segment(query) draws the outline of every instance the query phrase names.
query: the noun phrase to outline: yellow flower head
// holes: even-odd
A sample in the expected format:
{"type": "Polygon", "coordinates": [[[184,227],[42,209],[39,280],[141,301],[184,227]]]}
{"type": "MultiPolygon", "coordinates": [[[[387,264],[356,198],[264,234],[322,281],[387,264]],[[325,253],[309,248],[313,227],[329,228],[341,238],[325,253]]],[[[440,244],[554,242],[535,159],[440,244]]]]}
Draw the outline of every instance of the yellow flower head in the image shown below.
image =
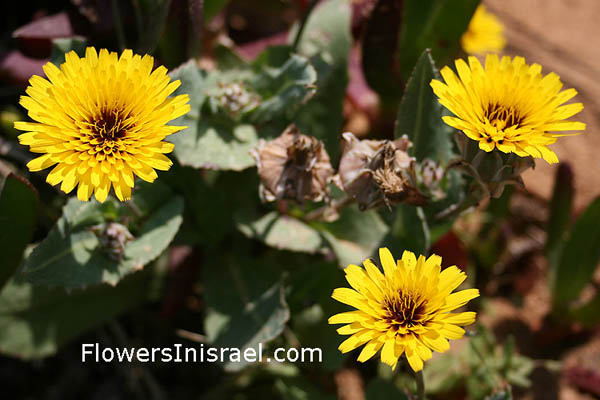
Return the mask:
{"type": "Polygon", "coordinates": [[[417,372],[423,368],[423,361],[432,358],[432,351],[443,352],[450,348],[447,339],[460,339],[465,332],[460,326],[468,325],[474,322],[476,314],[472,312],[451,313],[449,312],[464,305],[470,300],[479,296],[478,289],[469,289],[452,293],[467,277],[455,265],[441,271],[441,257],[433,255],[426,259],[422,255],[417,259],[413,253],[405,251],[401,259],[396,262],[387,248],[381,248],[379,252],[383,273],[369,260],[364,261],[364,269],[355,265],[349,265],[345,270],[347,282],[354,288],[336,288],[331,297],[358,310],[333,315],[329,320],[329,324],[347,324],[338,329],[338,333],[344,335],[352,335],[338,346],[343,354],[365,344],[357,360],[363,362],[371,358],[381,349],[381,361],[395,368],[400,356],[404,353],[412,369],[417,372]]]}
{"type": "Polygon", "coordinates": [[[542,77],[541,66],[537,64],[527,65],[522,57],[511,58],[505,55],[501,60],[495,53],[486,56],[485,69],[475,57],[468,57],[469,64],[460,58],[455,62],[458,76],[447,66],[440,71],[445,83],[434,79],[430,84],[440,103],[456,116],[443,116],[444,122],[461,131],[469,138],[479,142],[479,148],[487,152],[496,148],[505,153],[514,153],[523,157],[530,156],[543,159],[550,163],[558,162],[558,156],[546,146],[556,142],[558,137],[567,135],[551,133],[549,131],[573,131],[586,129],[584,123],[566,120],[581,111],[583,107],[582,103],[563,104],[578,94],[574,88],[561,91],[563,84],[554,72],[542,77]]]}
{"type": "Polygon", "coordinates": [[[26,132],[19,136],[19,143],[30,146],[30,151],[44,154],[26,164],[30,171],[37,171],[56,165],[45,179],[52,185],[61,183],[61,190],[69,194],[78,184],[77,197],[86,202],[93,192],[98,201],[103,202],[113,185],[116,196],[122,201],[130,198],[135,175],[146,181],[153,182],[157,175],[154,169],[168,170],[173,163],[163,154],[172,152],[174,145],[162,140],[167,136],[187,127],[165,125],[170,121],[190,111],[188,95],[167,97],[180,85],[180,81],[171,82],[165,67],[161,66],[153,70],[154,57],[134,55],[131,50],[125,50],[121,55],[101,49],[99,55],[94,48],[88,47],[84,58],[79,58],[74,51],[65,55],[66,61],[59,68],[49,62],[43,67],[48,80],[34,75],[20,103],[28,112],[29,117],[38,122],[15,122],[15,128],[26,132]]]}
{"type": "Polygon", "coordinates": [[[484,5],[479,5],[472,17],[466,32],[461,36],[461,45],[464,51],[469,54],[481,54],[489,52],[501,52],[506,44],[506,40],[504,36],[504,27],[494,14],[488,13],[484,5]]]}

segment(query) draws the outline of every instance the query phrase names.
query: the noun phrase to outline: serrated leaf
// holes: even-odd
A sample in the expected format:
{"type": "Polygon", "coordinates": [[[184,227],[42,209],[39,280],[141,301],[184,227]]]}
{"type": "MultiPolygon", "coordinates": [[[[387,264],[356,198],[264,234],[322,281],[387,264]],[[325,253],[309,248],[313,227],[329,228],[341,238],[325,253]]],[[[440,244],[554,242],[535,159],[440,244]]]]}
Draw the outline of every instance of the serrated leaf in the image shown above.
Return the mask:
{"type": "Polygon", "coordinates": [[[119,257],[112,256],[103,249],[98,235],[90,229],[93,225],[104,223],[103,215],[108,207],[116,207],[117,211],[122,207],[127,207],[120,203],[112,204],[108,202],[101,204],[95,201],[82,202],[74,198],[70,199],[64,209],[63,215],[48,235],[33,251],[25,261],[23,267],[23,276],[32,283],[52,287],[60,287],[68,290],[103,283],[114,285],[125,276],[140,269],[151,261],[155,259],[165,250],[176,234],[182,221],[183,201],[180,197],[172,197],[169,201],[154,211],[144,223],[136,239],[124,245],[123,254],[119,257]]]}
{"type": "Polygon", "coordinates": [[[480,0],[438,0],[434,1],[404,1],[404,7],[400,49],[399,53],[402,75],[405,81],[424,48],[431,48],[433,57],[442,65],[446,65],[458,54],[460,43],[460,38],[467,28],[473,14],[480,0]]]}
{"type": "Polygon", "coordinates": [[[37,193],[32,185],[22,177],[9,173],[0,192],[0,290],[13,274],[21,263],[25,248],[32,238],[36,225],[38,206],[38,200],[37,193]]]}
{"type": "MultiPolygon", "coordinates": [[[[317,72],[317,94],[299,110],[294,121],[301,131],[311,135],[323,141],[332,160],[336,160],[339,153],[339,145],[343,119],[343,106],[348,78],[347,64],[352,40],[350,29],[351,21],[351,6],[349,2],[342,0],[328,0],[318,5],[309,16],[297,50],[302,55],[307,56],[317,72]]],[[[291,30],[289,37],[290,44],[294,40],[297,28],[291,30]]]]}
{"type": "Polygon", "coordinates": [[[398,110],[395,132],[396,139],[406,134],[413,144],[408,152],[419,161],[427,158],[445,165],[453,156],[452,129],[442,121],[442,107],[439,103],[437,98],[431,89],[430,84],[431,80],[440,77],[430,53],[427,49],[420,56],[408,82],[398,110]]]}
{"type": "Polygon", "coordinates": [[[366,259],[372,256],[377,248],[382,244],[382,241],[388,231],[388,227],[374,210],[360,212],[356,206],[351,206],[343,209],[338,220],[331,223],[322,225],[322,233],[332,248],[338,259],[340,266],[345,267],[349,264],[360,264],[366,259]]]}
{"type": "Polygon", "coordinates": [[[565,306],[569,302],[575,300],[585,285],[591,282],[592,276],[597,267],[600,260],[600,218],[600,197],[597,197],[576,221],[563,247],[557,268],[552,292],[554,305],[560,308],[565,306]]]}
{"type": "Polygon", "coordinates": [[[295,218],[285,215],[281,215],[276,212],[270,212],[256,221],[248,222],[239,222],[237,226],[240,231],[247,237],[259,240],[270,246],[278,249],[310,253],[314,253],[323,248],[323,239],[318,231],[301,221],[295,218]]]}
{"type": "MultiPolygon", "coordinates": [[[[395,131],[396,139],[406,134],[414,145],[408,151],[419,161],[429,159],[444,167],[456,156],[453,138],[453,130],[443,122],[442,118],[444,111],[430,87],[431,80],[440,77],[430,53],[427,49],[421,55],[408,82],[398,110],[395,131]]],[[[452,221],[436,221],[435,217],[438,213],[460,202],[463,196],[465,183],[461,176],[455,171],[450,171],[446,176],[442,186],[446,196],[437,202],[433,202],[425,209],[418,211],[406,206],[398,210],[398,219],[411,221],[416,225],[408,225],[395,230],[405,232],[399,239],[403,241],[409,240],[407,246],[414,249],[421,249],[426,253],[430,244],[429,231],[429,226],[438,225],[435,232],[438,237],[448,231],[452,225],[452,221]],[[424,211],[425,219],[417,216],[424,211]]]]}
{"type": "MultiPolygon", "coordinates": [[[[259,344],[263,345],[280,335],[290,315],[285,299],[280,274],[264,262],[253,260],[237,260],[233,258],[213,257],[204,267],[205,298],[207,309],[207,315],[204,322],[208,341],[214,346],[240,349],[242,355],[246,349],[253,348],[258,352],[259,344]]],[[[226,360],[222,366],[228,371],[238,371],[249,365],[243,358],[238,361],[226,360]]]]}
{"type": "Polygon", "coordinates": [[[34,285],[21,279],[11,279],[0,293],[0,353],[26,359],[45,357],[54,354],[59,347],[89,329],[100,324],[157,296],[167,264],[150,268],[127,277],[115,287],[104,285],[84,290],[75,290],[69,293],[61,289],[50,289],[34,285]]]}

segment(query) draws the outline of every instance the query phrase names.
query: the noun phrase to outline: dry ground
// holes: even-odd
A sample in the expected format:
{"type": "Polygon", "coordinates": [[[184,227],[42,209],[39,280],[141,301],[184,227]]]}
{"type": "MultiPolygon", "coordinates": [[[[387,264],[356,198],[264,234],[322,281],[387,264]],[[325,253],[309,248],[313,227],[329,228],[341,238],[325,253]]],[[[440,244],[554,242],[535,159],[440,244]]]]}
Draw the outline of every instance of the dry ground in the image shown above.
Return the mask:
{"type": "MultiPolygon", "coordinates": [[[[485,0],[484,4],[501,19],[505,26],[508,43],[505,53],[509,55],[523,55],[528,63],[539,62],[546,73],[552,71],[558,73],[566,86],[576,88],[580,94],[578,97],[585,107],[579,119],[587,124],[587,131],[582,135],[563,139],[553,146],[560,160],[569,162],[574,169],[575,175],[576,193],[575,206],[579,211],[600,193],[600,20],[600,0],[485,0]]],[[[524,176],[527,189],[534,193],[547,198],[552,190],[555,167],[538,160],[536,170],[527,172],[524,176]]]]}

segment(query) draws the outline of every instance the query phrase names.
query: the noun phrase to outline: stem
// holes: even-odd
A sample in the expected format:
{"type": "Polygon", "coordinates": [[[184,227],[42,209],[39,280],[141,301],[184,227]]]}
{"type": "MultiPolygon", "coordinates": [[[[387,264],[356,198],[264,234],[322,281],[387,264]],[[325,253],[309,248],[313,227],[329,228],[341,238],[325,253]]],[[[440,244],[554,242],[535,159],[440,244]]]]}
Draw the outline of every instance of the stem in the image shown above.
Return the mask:
{"type": "Polygon", "coordinates": [[[112,0],[111,3],[112,12],[117,39],[120,50],[125,50],[125,38],[122,21],[121,19],[120,12],[118,7],[117,0],[112,0]]]}
{"type": "Polygon", "coordinates": [[[447,208],[441,211],[435,215],[434,219],[436,222],[440,222],[444,220],[456,217],[464,211],[474,206],[477,206],[483,198],[480,196],[474,193],[474,191],[470,190],[460,203],[451,205],[447,208]]]}
{"type": "Polygon", "coordinates": [[[299,27],[298,31],[296,33],[293,43],[292,48],[292,52],[296,52],[302,35],[304,30],[310,14],[318,2],[318,0],[312,0],[307,7],[304,14],[299,27]]]}
{"type": "Polygon", "coordinates": [[[417,385],[417,400],[425,400],[425,384],[423,370],[421,370],[415,373],[415,377],[417,385]]]}
{"type": "Polygon", "coordinates": [[[353,198],[347,196],[337,200],[333,200],[330,204],[328,204],[310,212],[305,216],[305,220],[312,221],[320,219],[327,213],[332,211],[337,212],[342,208],[351,203],[355,201],[353,198]]]}

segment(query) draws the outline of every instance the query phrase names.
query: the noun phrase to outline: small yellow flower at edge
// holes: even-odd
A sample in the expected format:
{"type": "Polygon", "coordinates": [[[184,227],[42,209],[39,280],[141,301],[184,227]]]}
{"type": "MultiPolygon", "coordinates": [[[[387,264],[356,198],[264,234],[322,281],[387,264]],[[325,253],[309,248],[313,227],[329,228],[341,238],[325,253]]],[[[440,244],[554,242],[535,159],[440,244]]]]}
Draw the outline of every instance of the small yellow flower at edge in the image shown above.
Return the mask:
{"type": "Polygon", "coordinates": [[[134,55],[131,50],[124,50],[120,57],[116,53],[101,49],[99,55],[93,47],[88,47],[82,59],[74,51],[65,55],[65,62],[59,68],[50,62],[43,66],[47,79],[35,75],[29,80],[30,85],[26,90],[27,96],[21,96],[20,104],[28,110],[28,116],[36,122],[15,122],[15,128],[26,132],[19,136],[20,143],[29,146],[31,152],[44,154],[26,164],[30,171],[38,171],[54,166],[46,180],[51,185],[61,184],[61,190],[68,193],[78,186],[77,197],[86,202],[94,192],[97,201],[104,202],[112,186],[120,201],[130,199],[135,175],[150,183],[158,177],[154,169],[168,170],[173,162],[163,154],[173,151],[174,145],[163,141],[165,137],[186,128],[185,126],[170,126],[168,122],[187,113],[190,109],[188,94],[169,97],[180,85],[180,81],[171,82],[165,67],[161,66],[153,70],[154,57],[134,55]]]}
{"type": "Polygon", "coordinates": [[[440,71],[444,81],[432,80],[430,84],[440,103],[455,115],[442,117],[445,123],[464,133],[469,139],[477,141],[480,149],[489,152],[496,148],[505,153],[514,153],[522,157],[542,158],[549,163],[558,163],[558,156],[547,147],[556,142],[557,138],[568,134],[550,133],[554,131],[577,131],[586,129],[585,123],[567,120],[584,109],[582,103],[563,104],[578,94],[575,89],[561,90],[563,85],[557,74],[552,73],[542,76],[542,67],[538,64],[527,65],[523,57],[512,57],[505,56],[500,59],[496,54],[487,54],[484,67],[475,57],[468,57],[468,65],[462,58],[455,61],[457,74],[447,66],[440,71]]]}
{"type": "Polygon", "coordinates": [[[364,362],[371,358],[381,349],[381,361],[395,368],[400,357],[405,354],[409,364],[414,371],[420,371],[423,367],[423,361],[430,359],[433,351],[444,352],[449,349],[448,339],[459,339],[466,333],[461,327],[475,322],[476,312],[450,313],[480,295],[478,289],[468,289],[452,293],[467,277],[455,265],[441,271],[441,257],[433,255],[426,259],[423,255],[418,258],[411,252],[405,251],[401,259],[396,262],[387,248],[381,248],[379,252],[383,273],[369,260],[364,261],[364,269],[356,265],[350,265],[345,269],[346,279],[352,288],[336,288],[331,297],[358,310],[333,315],[328,322],[332,324],[346,324],[337,330],[340,335],[352,335],[338,346],[341,352],[345,353],[364,345],[357,361],[364,362]]]}
{"type": "Polygon", "coordinates": [[[494,14],[488,12],[485,6],[481,3],[477,8],[472,17],[466,32],[461,36],[461,46],[466,53],[471,54],[484,54],[488,52],[500,52],[504,49],[506,42],[503,25],[494,14]]]}

